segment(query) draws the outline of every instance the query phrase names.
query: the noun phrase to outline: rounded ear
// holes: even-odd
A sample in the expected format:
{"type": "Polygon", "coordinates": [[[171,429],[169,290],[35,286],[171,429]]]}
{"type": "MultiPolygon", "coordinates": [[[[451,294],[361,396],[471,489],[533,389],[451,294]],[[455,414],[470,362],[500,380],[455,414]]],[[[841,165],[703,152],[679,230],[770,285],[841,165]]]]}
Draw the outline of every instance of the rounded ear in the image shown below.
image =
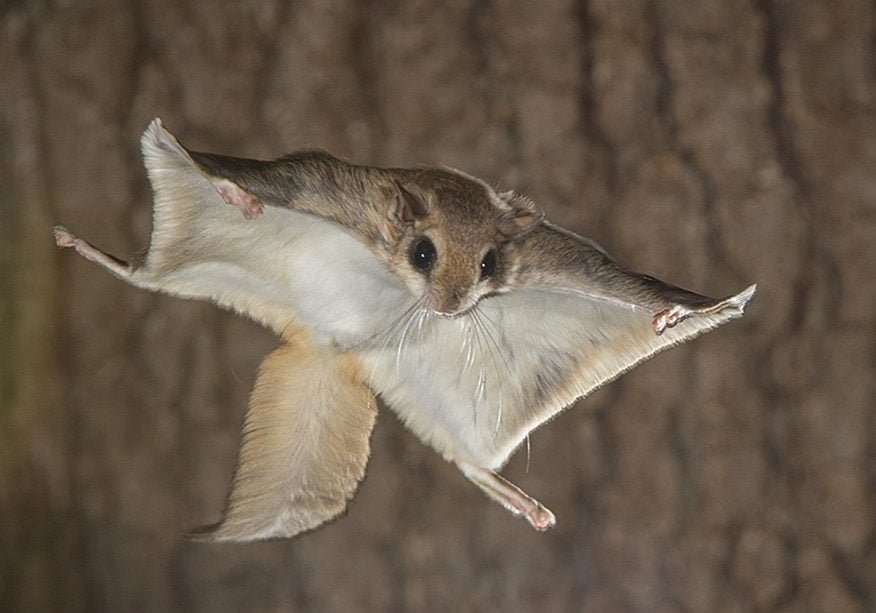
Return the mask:
{"type": "Polygon", "coordinates": [[[529,199],[521,195],[509,191],[498,195],[509,207],[500,213],[497,220],[497,228],[499,232],[508,238],[515,238],[522,235],[536,227],[544,218],[543,212],[529,199]]]}
{"type": "Polygon", "coordinates": [[[404,224],[411,224],[427,215],[428,211],[428,206],[422,198],[409,191],[398,181],[394,181],[396,189],[396,204],[394,212],[396,218],[404,224]]]}

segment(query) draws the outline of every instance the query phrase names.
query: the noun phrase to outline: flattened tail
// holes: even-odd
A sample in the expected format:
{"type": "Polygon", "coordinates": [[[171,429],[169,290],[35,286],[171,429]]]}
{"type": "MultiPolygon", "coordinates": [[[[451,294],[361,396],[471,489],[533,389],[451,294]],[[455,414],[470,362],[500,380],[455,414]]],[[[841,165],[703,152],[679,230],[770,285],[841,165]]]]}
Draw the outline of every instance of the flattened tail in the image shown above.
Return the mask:
{"type": "Polygon", "coordinates": [[[200,541],[248,541],[290,537],[312,530],[342,515],[364,476],[370,450],[370,438],[377,412],[376,398],[362,380],[363,373],[357,359],[334,350],[320,347],[305,328],[296,325],[286,333],[287,341],[266,358],[261,367],[251,396],[243,433],[237,468],[222,521],[190,533],[188,538],[200,541]]]}

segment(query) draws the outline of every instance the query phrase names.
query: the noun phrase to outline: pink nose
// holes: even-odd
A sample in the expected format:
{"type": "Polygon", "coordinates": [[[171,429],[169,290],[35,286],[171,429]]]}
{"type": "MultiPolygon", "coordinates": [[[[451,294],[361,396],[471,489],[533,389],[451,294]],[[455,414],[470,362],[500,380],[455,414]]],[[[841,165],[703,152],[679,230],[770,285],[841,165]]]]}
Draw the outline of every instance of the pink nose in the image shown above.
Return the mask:
{"type": "Polygon", "coordinates": [[[447,317],[451,317],[459,313],[461,302],[461,298],[452,294],[447,296],[442,296],[437,302],[434,310],[439,315],[447,317]]]}

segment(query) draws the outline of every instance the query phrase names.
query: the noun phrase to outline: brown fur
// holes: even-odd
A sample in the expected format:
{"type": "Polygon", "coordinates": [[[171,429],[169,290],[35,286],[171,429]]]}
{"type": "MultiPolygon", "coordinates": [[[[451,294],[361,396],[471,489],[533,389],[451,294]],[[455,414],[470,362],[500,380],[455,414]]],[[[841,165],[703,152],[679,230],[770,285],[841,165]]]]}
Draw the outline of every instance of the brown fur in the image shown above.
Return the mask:
{"type": "Polygon", "coordinates": [[[250,399],[236,472],[223,519],[218,525],[199,531],[195,536],[205,540],[247,540],[255,538],[286,537],[315,528],[343,512],[364,475],[369,452],[369,438],[376,416],[376,400],[365,384],[356,357],[316,345],[305,328],[287,329],[280,347],[264,360],[250,399]]]}
{"type": "Polygon", "coordinates": [[[540,531],[554,524],[552,512],[495,473],[531,431],[573,402],[658,352],[740,316],[755,287],[724,300],[714,300],[621,268],[595,243],[542,221],[541,213],[528,200],[513,193],[499,194],[480,180],[446,168],[384,169],[351,165],[322,152],[300,152],[268,163],[186,151],[156,120],[143,136],[144,157],[155,194],[153,231],[146,257],[132,265],[112,257],[58,226],[55,240],[138,287],[190,298],[207,299],[255,319],[279,333],[284,341],[263,363],[250,401],[237,471],[222,522],[198,534],[200,538],[240,541],[293,535],[317,527],[342,512],[364,474],[377,392],[408,426],[488,494],[540,531]],[[427,239],[433,247],[429,266],[412,257],[412,247],[427,239]],[[495,252],[495,271],[483,275],[485,254],[495,252]]]}

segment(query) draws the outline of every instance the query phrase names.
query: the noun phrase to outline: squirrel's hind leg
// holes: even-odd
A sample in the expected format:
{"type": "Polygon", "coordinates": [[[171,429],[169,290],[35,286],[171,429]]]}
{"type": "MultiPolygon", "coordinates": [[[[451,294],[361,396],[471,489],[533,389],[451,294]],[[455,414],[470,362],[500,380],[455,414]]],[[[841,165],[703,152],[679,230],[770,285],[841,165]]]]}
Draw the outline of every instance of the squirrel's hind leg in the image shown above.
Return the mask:
{"type": "Polygon", "coordinates": [[[460,462],[458,465],[463,474],[474,483],[491,498],[496,501],[516,516],[523,516],[536,531],[544,531],[553,527],[557,523],[554,514],[539,502],[527,494],[521,489],[495,472],[487,469],[460,462]]]}

